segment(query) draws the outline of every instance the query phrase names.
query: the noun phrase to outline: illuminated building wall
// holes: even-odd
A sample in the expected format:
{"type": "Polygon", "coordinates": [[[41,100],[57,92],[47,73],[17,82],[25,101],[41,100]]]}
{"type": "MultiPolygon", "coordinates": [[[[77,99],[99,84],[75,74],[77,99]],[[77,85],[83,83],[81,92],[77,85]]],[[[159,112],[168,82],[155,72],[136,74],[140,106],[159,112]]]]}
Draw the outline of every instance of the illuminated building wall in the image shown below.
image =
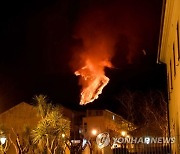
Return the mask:
{"type": "MultiPolygon", "coordinates": [[[[0,114],[0,122],[1,126],[5,128],[5,130],[11,131],[10,132],[10,136],[13,142],[16,143],[16,135],[18,134],[20,137],[23,131],[24,131],[25,127],[32,128],[34,128],[37,123],[41,119],[36,116],[37,114],[37,112],[34,107],[28,104],[23,102],[4,112],[5,113],[0,114]],[[13,129],[15,133],[14,135],[13,131],[10,129],[13,129]]],[[[13,154],[15,153],[15,149],[13,145],[14,144],[10,144],[10,147],[8,151],[7,150],[7,154],[13,154]]],[[[9,143],[10,143],[9,139],[8,142],[9,143]]],[[[7,137],[8,139],[8,136],[7,137]]]]}
{"type": "Polygon", "coordinates": [[[110,146],[107,147],[102,150],[98,149],[98,148],[95,142],[96,136],[101,133],[107,132],[109,133],[111,137],[125,136],[129,135],[128,134],[128,131],[135,129],[135,126],[131,123],[127,121],[120,116],[108,110],[87,110],[86,113],[86,117],[83,118],[83,132],[82,132],[85,138],[89,140],[93,143],[93,149],[96,153],[100,154],[105,153],[111,154],[112,150],[110,150],[110,146]],[[121,133],[123,132],[127,132],[127,133],[123,134],[121,133]]]}
{"type": "MultiPolygon", "coordinates": [[[[11,139],[15,144],[16,142],[16,135],[18,134],[21,140],[22,134],[23,133],[26,127],[32,129],[37,125],[38,121],[39,123],[40,117],[36,115],[38,115],[38,113],[35,107],[24,102],[23,102],[19,104],[6,111],[1,114],[0,115],[0,126],[1,126],[6,129],[4,130],[7,131],[11,134],[5,134],[7,137],[8,143],[10,143],[9,139],[9,135],[10,135],[11,139]],[[11,129],[15,130],[14,131],[14,134],[13,132],[11,129]]],[[[15,149],[12,143],[10,145],[9,151],[8,149],[7,154],[16,154],[15,149]]],[[[66,115],[69,115],[69,113],[67,109],[66,110],[62,112],[66,112],[66,115]]],[[[70,153],[68,149],[66,147],[66,154],[68,154],[70,153]]]]}
{"type": "Polygon", "coordinates": [[[180,143],[179,139],[180,129],[180,80],[180,1],[178,0],[164,0],[164,4],[162,8],[162,14],[161,27],[159,44],[158,57],[158,63],[165,63],[167,67],[167,79],[168,95],[169,115],[170,131],[170,135],[176,137],[176,144],[172,144],[173,153],[180,153],[180,143]]]}

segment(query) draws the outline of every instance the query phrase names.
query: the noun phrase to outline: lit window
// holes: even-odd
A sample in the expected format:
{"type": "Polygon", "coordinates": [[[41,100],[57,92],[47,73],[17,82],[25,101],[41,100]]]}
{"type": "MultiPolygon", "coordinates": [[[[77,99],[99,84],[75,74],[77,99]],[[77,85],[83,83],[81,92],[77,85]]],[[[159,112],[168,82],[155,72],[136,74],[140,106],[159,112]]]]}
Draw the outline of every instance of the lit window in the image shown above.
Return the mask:
{"type": "Polygon", "coordinates": [[[115,116],[113,114],[112,119],[115,120],[115,116]]]}

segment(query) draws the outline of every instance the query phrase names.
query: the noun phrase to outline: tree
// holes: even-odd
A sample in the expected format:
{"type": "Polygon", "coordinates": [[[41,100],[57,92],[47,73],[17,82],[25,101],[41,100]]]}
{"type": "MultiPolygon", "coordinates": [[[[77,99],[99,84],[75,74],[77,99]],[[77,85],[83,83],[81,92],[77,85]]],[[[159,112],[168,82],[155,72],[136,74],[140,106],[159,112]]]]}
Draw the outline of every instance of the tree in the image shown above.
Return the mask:
{"type": "Polygon", "coordinates": [[[7,138],[8,138],[8,132],[6,128],[2,125],[0,125],[0,137],[4,137],[6,139],[4,144],[3,142],[2,144],[2,142],[1,140],[0,147],[0,154],[6,154],[6,153],[8,150],[10,145],[7,138]]]}
{"type": "Polygon", "coordinates": [[[152,124],[161,130],[163,136],[167,136],[168,134],[168,113],[167,102],[166,102],[164,97],[162,93],[163,92],[158,91],[154,91],[153,93],[152,91],[148,93],[144,99],[145,105],[145,111],[143,115],[146,120],[146,125],[152,125],[152,124]]]}
{"type": "Polygon", "coordinates": [[[13,128],[11,129],[12,131],[12,135],[13,133],[16,139],[15,138],[15,143],[11,138],[11,136],[9,136],[10,143],[14,146],[16,153],[17,154],[25,154],[29,153],[33,154],[34,152],[34,148],[31,147],[33,147],[30,137],[30,129],[27,127],[25,127],[21,135],[19,135],[19,134],[15,132],[13,128]]]}
{"type": "Polygon", "coordinates": [[[30,132],[31,131],[29,127],[24,127],[24,129],[21,134],[18,134],[13,128],[9,129],[8,127],[8,129],[3,126],[0,126],[0,135],[1,137],[5,137],[6,139],[5,143],[3,145],[1,142],[0,147],[0,154],[5,154],[9,149],[10,145],[12,145],[13,146],[15,150],[14,153],[19,154],[29,154],[27,153],[31,154],[35,153],[35,149],[34,146],[36,146],[32,144],[32,141],[30,135],[31,135],[30,132]],[[13,137],[14,139],[14,140],[12,139],[13,137]]]}
{"type": "Polygon", "coordinates": [[[136,124],[139,128],[141,128],[140,127],[149,131],[151,131],[151,133],[160,132],[163,136],[167,136],[168,135],[167,130],[168,132],[168,113],[167,104],[164,97],[163,93],[160,91],[150,91],[146,93],[137,92],[133,92],[128,90],[124,90],[117,98],[117,99],[121,104],[121,111],[125,113],[125,118],[129,121],[136,124]],[[152,129],[149,127],[153,127],[152,129]]]}
{"type": "Polygon", "coordinates": [[[37,101],[37,108],[39,112],[39,113],[42,118],[39,122],[37,126],[32,132],[33,143],[37,145],[42,152],[46,152],[52,154],[59,153],[63,153],[65,145],[65,140],[69,137],[70,133],[70,121],[63,117],[62,112],[62,110],[60,106],[54,106],[51,104],[47,102],[47,97],[42,95],[38,95],[40,96],[35,96],[35,100],[37,101]]]}
{"type": "Polygon", "coordinates": [[[34,98],[33,98],[35,102],[37,111],[38,111],[38,115],[41,116],[42,119],[46,117],[48,113],[49,113],[53,110],[53,106],[51,102],[50,103],[47,97],[48,96],[42,95],[40,95],[36,96],[38,95],[34,96],[34,98]]]}
{"type": "Polygon", "coordinates": [[[122,91],[124,92],[122,93],[117,97],[116,98],[121,104],[124,112],[125,112],[126,119],[130,122],[134,123],[136,118],[135,115],[135,109],[134,104],[135,106],[135,99],[134,101],[135,94],[136,94],[138,93],[134,93],[128,90],[124,90],[126,91],[122,91]]]}

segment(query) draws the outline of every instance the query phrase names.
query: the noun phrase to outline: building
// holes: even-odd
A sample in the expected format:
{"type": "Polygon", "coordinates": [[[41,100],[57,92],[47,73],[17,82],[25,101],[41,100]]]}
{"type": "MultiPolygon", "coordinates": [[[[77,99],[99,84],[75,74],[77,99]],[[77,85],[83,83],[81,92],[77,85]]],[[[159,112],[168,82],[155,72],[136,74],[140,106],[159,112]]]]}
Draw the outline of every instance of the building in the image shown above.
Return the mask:
{"type": "MultiPolygon", "coordinates": [[[[0,115],[0,123],[1,127],[2,127],[6,130],[8,130],[9,136],[14,143],[16,143],[16,140],[17,136],[15,135],[21,135],[25,128],[26,127],[30,128],[34,128],[37,123],[41,119],[35,115],[37,115],[37,113],[36,109],[32,106],[24,102],[23,102],[19,104],[6,111],[1,114],[0,115]]],[[[12,143],[11,145],[10,143],[10,147],[7,153],[10,154],[14,154],[15,152],[15,148],[12,143]]],[[[8,138],[8,136],[5,137],[8,138]]],[[[8,141],[9,143],[11,142],[9,141],[8,141]]]]}
{"type": "MultiPolygon", "coordinates": [[[[108,132],[112,137],[127,136],[129,131],[135,130],[135,126],[131,123],[127,121],[120,116],[114,113],[107,110],[91,110],[83,111],[79,112],[70,110],[66,108],[62,107],[62,111],[63,115],[71,121],[71,125],[70,140],[67,140],[71,142],[70,147],[66,147],[66,154],[70,153],[75,153],[74,151],[79,153],[88,154],[92,152],[99,154],[104,153],[104,154],[108,153],[108,154],[112,153],[111,146],[109,146],[101,150],[97,148],[97,145],[95,141],[96,137],[99,133],[108,132]],[[83,149],[84,141],[88,141],[93,144],[88,144],[84,151],[83,149]]],[[[11,142],[10,146],[6,154],[15,154],[15,146],[12,146],[14,142],[16,145],[17,136],[22,137],[23,139],[24,130],[27,126],[31,130],[36,127],[36,126],[41,119],[35,107],[24,102],[23,102],[0,114],[0,138],[2,138],[1,134],[1,130],[2,126],[8,130],[8,134],[6,133],[2,134],[6,139],[10,144],[10,138],[13,142],[11,142]]],[[[22,141],[20,137],[20,141],[22,141]]]]}
{"type": "MultiPolygon", "coordinates": [[[[113,137],[127,136],[129,132],[136,128],[135,127],[133,124],[127,121],[120,116],[108,110],[88,110],[86,111],[86,115],[87,116],[83,117],[83,130],[82,132],[83,134],[86,139],[91,141],[92,145],[92,151],[93,149],[94,153],[101,154],[107,154],[105,153],[111,154],[112,152],[110,145],[105,148],[101,149],[98,148],[96,143],[95,140],[97,135],[101,133],[108,132],[112,138],[113,137]]],[[[85,154],[87,153],[85,152],[84,152],[85,154]]]]}
{"type": "Polygon", "coordinates": [[[159,64],[164,63],[166,64],[167,70],[167,77],[168,97],[169,115],[169,119],[170,131],[169,129],[170,136],[175,136],[176,138],[176,143],[172,145],[173,154],[174,153],[180,153],[180,143],[179,139],[180,131],[180,117],[179,119],[180,113],[180,0],[164,0],[163,4],[162,13],[161,25],[160,34],[159,44],[158,55],[158,62],[159,64]]]}
{"type": "Polygon", "coordinates": [[[76,111],[72,110],[71,113],[72,113],[71,116],[70,121],[71,119],[71,139],[74,140],[78,140],[83,137],[82,134],[82,120],[84,116],[85,118],[86,112],[84,111],[76,111]]]}
{"type": "MultiPolygon", "coordinates": [[[[0,114],[0,133],[1,133],[1,129],[4,129],[6,133],[3,134],[0,134],[0,138],[2,137],[1,135],[3,135],[3,137],[6,137],[8,145],[10,145],[8,150],[7,153],[8,154],[14,154],[17,152],[15,152],[16,150],[14,144],[16,144],[16,140],[18,135],[20,141],[23,141],[20,139],[22,139],[26,128],[33,129],[38,124],[39,120],[41,120],[40,116],[38,116],[38,113],[35,107],[27,103],[23,102],[19,104],[0,114]]],[[[70,110],[63,108],[63,115],[68,118],[72,115],[71,114],[70,110]]],[[[66,148],[66,154],[68,154],[70,153],[68,148],[66,148]]]]}
{"type": "Polygon", "coordinates": [[[94,130],[98,131],[97,132],[97,133],[108,132],[110,133],[111,132],[115,134],[120,134],[122,130],[130,131],[134,129],[134,125],[131,123],[127,121],[120,116],[108,110],[88,110],[86,111],[86,115],[87,116],[83,117],[83,133],[85,138],[92,137],[94,136],[93,131],[94,130]]]}

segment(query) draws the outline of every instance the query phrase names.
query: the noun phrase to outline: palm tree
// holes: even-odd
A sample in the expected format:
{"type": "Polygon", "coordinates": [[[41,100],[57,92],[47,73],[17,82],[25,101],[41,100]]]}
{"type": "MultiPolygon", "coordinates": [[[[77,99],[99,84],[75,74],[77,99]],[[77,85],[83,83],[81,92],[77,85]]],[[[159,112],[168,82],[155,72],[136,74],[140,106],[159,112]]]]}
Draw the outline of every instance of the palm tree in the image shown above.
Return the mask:
{"type": "Polygon", "coordinates": [[[46,153],[55,154],[56,152],[61,153],[63,153],[63,151],[65,144],[65,140],[69,137],[70,133],[70,121],[64,117],[63,118],[62,111],[62,110],[60,106],[53,106],[51,103],[47,104],[47,97],[42,95],[40,95],[35,97],[37,101],[37,107],[42,118],[39,122],[37,126],[32,132],[33,143],[38,145],[39,149],[43,152],[48,152],[46,153]]]}
{"type": "Polygon", "coordinates": [[[6,128],[2,125],[0,125],[0,137],[2,137],[6,138],[5,143],[2,143],[1,141],[0,146],[0,154],[6,154],[6,153],[8,150],[10,145],[7,138],[9,137],[7,136],[8,132],[7,128],[6,128]]]}
{"type": "Polygon", "coordinates": [[[45,118],[48,113],[52,110],[53,106],[51,102],[50,103],[47,97],[48,96],[43,95],[39,95],[37,96],[37,95],[33,97],[35,98],[33,98],[35,102],[38,113],[41,117],[41,118],[45,118]]]}

